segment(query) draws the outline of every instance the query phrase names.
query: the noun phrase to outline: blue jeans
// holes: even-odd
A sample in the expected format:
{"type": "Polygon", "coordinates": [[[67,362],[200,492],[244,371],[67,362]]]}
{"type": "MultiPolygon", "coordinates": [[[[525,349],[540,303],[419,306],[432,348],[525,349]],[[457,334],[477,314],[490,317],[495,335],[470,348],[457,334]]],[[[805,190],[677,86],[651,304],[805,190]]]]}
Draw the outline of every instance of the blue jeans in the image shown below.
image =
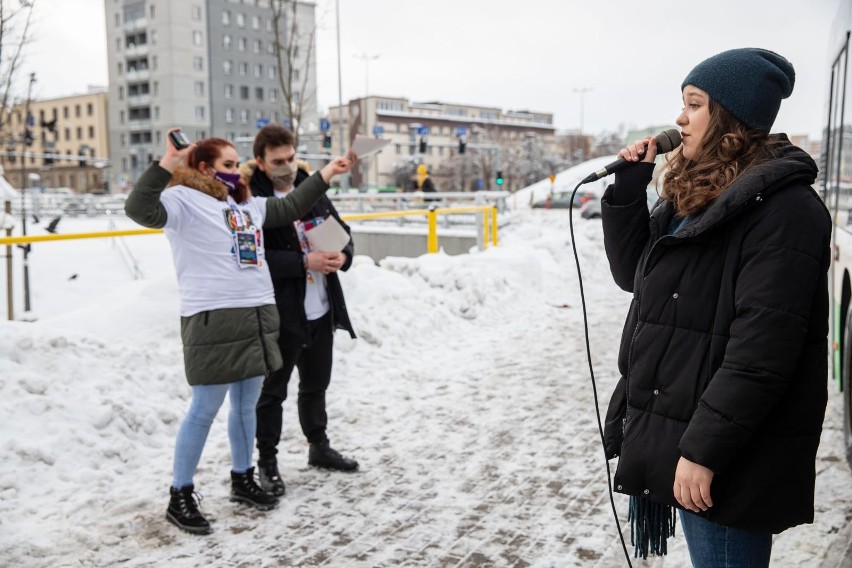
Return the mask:
{"type": "Polygon", "coordinates": [[[228,420],[228,431],[232,461],[232,471],[243,474],[252,466],[252,454],[256,428],[256,419],[255,408],[263,382],[263,375],[236,382],[218,385],[197,385],[192,387],[192,398],[189,410],[180,427],[177,438],[174,458],[173,487],[180,489],[193,484],[193,480],[211,425],[223,402],[226,394],[230,392],[230,410],[228,420]]]}
{"type": "Polygon", "coordinates": [[[769,564],[772,544],[772,534],[768,532],[751,532],[725,526],[711,522],[699,516],[686,511],[680,510],[681,527],[686,540],[691,560],[694,568],[767,568],[769,564]]]}

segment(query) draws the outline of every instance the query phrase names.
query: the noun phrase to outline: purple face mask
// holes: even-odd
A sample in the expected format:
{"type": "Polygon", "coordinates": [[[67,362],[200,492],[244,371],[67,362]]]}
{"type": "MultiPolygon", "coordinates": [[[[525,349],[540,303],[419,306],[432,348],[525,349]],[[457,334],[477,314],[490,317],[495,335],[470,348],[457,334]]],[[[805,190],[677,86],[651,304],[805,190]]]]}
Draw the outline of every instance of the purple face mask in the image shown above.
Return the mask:
{"type": "Polygon", "coordinates": [[[239,173],[230,173],[215,171],[214,178],[224,184],[228,188],[228,192],[232,195],[236,193],[238,189],[240,178],[239,173]]]}

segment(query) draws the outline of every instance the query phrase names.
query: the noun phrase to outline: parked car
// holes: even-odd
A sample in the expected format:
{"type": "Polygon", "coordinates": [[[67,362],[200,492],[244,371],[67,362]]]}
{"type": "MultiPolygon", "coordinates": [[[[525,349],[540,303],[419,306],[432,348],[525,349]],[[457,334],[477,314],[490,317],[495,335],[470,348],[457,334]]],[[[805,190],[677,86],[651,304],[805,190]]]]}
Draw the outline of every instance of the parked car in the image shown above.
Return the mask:
{"type": "Polygon", "coordinates": [[[601,217],[601,203],[599,199],[593,199],[586,202],[581,206],[580,211],[581,217],[585,219],[592,219],[601,217]]]}
{"type": "MultiPolygon", "coordinates": [[[[569,208],[572,191],[563,191],[561,192],[556,192],[536,201],[532,205],[533,208],[544,208],[565,209],[569,208]]],[[[598,199],[597,195],[593,192],[589,191],[578,191],[574,196],[573,208],[579,208],[585,203],[589,201],[593,201],[598,199]]]]}

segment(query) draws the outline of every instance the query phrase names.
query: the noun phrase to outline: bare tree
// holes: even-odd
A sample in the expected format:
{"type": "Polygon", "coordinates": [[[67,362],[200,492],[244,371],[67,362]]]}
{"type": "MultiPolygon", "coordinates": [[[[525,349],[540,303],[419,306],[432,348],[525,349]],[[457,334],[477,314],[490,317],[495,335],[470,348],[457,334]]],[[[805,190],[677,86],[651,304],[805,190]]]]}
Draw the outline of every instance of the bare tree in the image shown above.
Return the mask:
{"type": "Polygon", "coordinates": [[[9,119],[14,95],[13,86],[24,60],[24,49],[30,40],[32,15],[35,0],[21,0],[19,8],[13,8],[8,0],[0,0],[0,131],[8,134],[9,119]]]}
{"type": "Polygon", "coordinates": [[[276,58],[277,74],[282,95],[283,112],[289,119],[290,128],[296,137],[298,146],[299,126],[303,117],[304,103],[314,94],[306,92],[308,87],[315,40],[316,26],[312,25],[305,36],[298,25],[297,16],[298,2],[293,0],[271,0],[274,52],[276,58]],[[297,66],[300,50],[304,50],[304,68],[300,70],[297,66]]]}

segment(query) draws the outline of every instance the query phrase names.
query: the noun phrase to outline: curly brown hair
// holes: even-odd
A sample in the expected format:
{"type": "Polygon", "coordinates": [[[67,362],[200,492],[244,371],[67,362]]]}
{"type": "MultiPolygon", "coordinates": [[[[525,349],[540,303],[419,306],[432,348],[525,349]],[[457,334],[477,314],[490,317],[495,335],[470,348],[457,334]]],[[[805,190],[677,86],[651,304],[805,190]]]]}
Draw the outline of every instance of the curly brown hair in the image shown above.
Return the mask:
{"type": "Polygon", "coordinates": [[[684,157],[681,148],[671,154],[667,160],[663,181],[662,197],[673,203],[677,215],[681,217],[700,213],[722,193],[740,175],[751,166],[772,156],[775,148],[782,143],[768,138],[768,133],[750,129],[744,125],[714,100],[710,99],[709,105],[710,119],[697,156],[692,159],[684,157]]]}

